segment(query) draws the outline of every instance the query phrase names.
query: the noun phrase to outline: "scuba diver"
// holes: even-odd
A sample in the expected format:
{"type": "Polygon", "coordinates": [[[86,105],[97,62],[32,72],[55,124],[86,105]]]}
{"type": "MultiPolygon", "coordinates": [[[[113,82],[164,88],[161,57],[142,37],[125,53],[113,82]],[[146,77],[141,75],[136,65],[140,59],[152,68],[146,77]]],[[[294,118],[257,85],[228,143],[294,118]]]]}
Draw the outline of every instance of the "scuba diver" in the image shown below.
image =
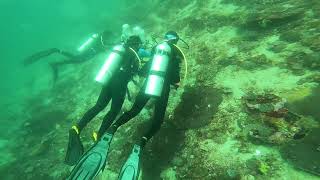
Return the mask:
{"type": "Polygon", "coordinates": [[[89,39],[82,44],[77,50],[77,54],[76,55],[72,53],[57,49],[58,48],[53,48],[46,50],[38,52],[30,56],[23,60],[24,67],[25,66],[30,65],[38,61],[43,58],[47,57],[54,54],[59,54],[67,58],[68,59],[62,60],[64,61],[54,62],[50,63],[50,67],[52,68],[53,72],[53,80],[54,84],[57,80],[58,76],[58,68],[64,65],[71,64],[77,64],[82,63],[93,58],[98,54],[105,51],[112,43],[110,43],[112,38],[116,36],[115,35],[112,31],[108,30],[104,30],[102,33],[96,34],[91,35],[89,39]]]}
{"type": "Polygon", "coordinates": [[[104,134],[107,129],[112,123],[120,111],[124,101],[127,90],[127,85],[132,78],[138,71],[140,59],[137,53],[142,43],[140,36],[133,35],[128,38],[125,43],[120,44],[115,46],[110,54],[107,58],[104,64],[98,74],[95,80],[103,85],[101,92],[95,105],[87,111],[77,124],[73,126],[69,131],[69,140],[68,147],[65,160],[66,164],[73,165],[79,160],[83,153],[83,146],[80,140],[80,133],[89,122],[101,111],[106,107],[111,99],[112,101],[111,107],[109,111],[105,116],[98,132],[93,134],[95,141],[99,139],[104,134]]]}
{"type": "Polygon", "coordinates": [[[165,35],[165,40],[152,49],[152,59],[145,64],[140,73],[148,76],[147,77],[131,109],[120,117],[112,124],[107,124],[110,126],[107,131],[97,143],[88,151],[83,155],[70,174],[69,179],[76,180],[84,179],[89,180],[93,179],[104,169],[110,145],[114,134],[118,128],[139,114],[150,98],[155,98],[155,105],[151,128],[147,130],[138,143],[134,145],[132,152],[120,171],[118,179],[124,180],[129,179],[134,180],[138,179],[140,170],[139,159],[141,150],[144,148],[149,139],[151,139],[160,128],[163,122],[164,117],[169,97],[170,87],[172,84],[175,88],[179,88],[180,78],[180,63],[183,57],[185,59],[184,55],[179,47],[176,45],[180,38],[175,31],[168,31],[165,35]]]}

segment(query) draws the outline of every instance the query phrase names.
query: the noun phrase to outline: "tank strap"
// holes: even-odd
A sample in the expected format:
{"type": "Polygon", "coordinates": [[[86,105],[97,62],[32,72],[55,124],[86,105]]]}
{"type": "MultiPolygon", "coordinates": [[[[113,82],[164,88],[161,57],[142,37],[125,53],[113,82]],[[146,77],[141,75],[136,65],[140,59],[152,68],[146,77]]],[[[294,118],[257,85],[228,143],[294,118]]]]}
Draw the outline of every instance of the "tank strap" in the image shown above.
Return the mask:
{"type": "Polygon", "coordinates": [[[117,50],[112,50],[112,52],[114,52],[120,55],[121,56],[125,55],[124,54],[124,52],[117,50]]]}
{"type": "Polygon", "coordinates": [[[140,68],[141,64],[141,60],[139,56],[135,50],[130,47],[129,49],[132,51],[137,58],[139,62],[139,67],[137,68],[140,68]]]}
{"type": "Polygon", "coordinates": [[[165,72],[155,71],[152,70],[148,73],[151,75],[157,75],[158,76],[163,77],[167,74],[165,72]]]}

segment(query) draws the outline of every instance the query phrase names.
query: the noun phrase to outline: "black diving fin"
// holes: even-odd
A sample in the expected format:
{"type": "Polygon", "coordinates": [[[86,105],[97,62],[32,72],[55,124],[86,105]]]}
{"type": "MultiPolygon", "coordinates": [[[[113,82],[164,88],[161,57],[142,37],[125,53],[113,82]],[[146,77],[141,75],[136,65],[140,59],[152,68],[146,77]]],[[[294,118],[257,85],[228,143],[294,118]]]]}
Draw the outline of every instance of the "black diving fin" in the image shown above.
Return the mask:
{"type": "Polygon", "coordinates": [[[72,126],[72,127],[69,131],[69,138],[68,145],[65,158],[65,163],[71,166],[75,165],[81,157],[83,155],[84,149],[83,144],[82,144],[80,139],[79,132],[78,128],[76,126],[72,126]]]}
{"type": "Polygon", "coordinates": [[[68,176],[68,180],[93,180],[98,174],[104,170],[106,164],[107,158],[108,153],[111,141],[112,141],[113,135],[107,133],[88,151],[83,155],[77,164],[73,169],[69,177],[68,176]]]}
{"type": "Polygon", "coordinates": [[[122,168],[118,178],[118,180],[138,180],[140,171],[140,166],[139,164],[140,160],[140,155],[141,147],[138,145],[134,145],[132,152],[126,162],[122,168]]]}

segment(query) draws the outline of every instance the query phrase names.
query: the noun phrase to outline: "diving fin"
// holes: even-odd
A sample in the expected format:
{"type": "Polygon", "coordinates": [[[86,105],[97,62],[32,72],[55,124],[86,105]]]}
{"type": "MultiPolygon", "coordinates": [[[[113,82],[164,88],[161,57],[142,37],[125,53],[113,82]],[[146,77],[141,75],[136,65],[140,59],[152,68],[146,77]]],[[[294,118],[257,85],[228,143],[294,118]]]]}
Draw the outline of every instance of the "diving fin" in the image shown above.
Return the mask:
{"type": "Polygon", "coordinates": [[[69,177],[68,176],[68,180],[91,180],[95,178],[100,172],[104,170],[109,149],[112,139],[113,135],[108,133],[103,136],[102,136],[101,140],[96,143],[93,147],[82,156],[80,160],[77,164],[73,169],[69,177]]]}
{"type": "Polygon", "coordinates": [[[126,162],[122,168],[118,178],[118,180],[138,180],[140,171],[140,167],[139,162],[141,147],[138,145],[134,145],[132,152],[126,162]]]}
{"type": "Polygon", "coordinates": [[[84,148],[82,144],[80,139],[79,132],[76,126],[73,126],[69,131],[69,139],[68,146],[65,159],[65,163],[72,166],[76,164],[82,155],[84,151],[84,148]]]}

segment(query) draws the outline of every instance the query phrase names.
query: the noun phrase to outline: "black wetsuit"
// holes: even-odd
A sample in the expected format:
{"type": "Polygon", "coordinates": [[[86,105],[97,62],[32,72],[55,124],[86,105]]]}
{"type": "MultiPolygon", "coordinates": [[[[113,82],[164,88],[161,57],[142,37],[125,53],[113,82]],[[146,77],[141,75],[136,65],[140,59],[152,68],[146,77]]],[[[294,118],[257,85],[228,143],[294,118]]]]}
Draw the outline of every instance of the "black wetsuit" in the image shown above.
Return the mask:
{"type": "MultiPolygon", "coordinates": [[[[170,44],[172,50],[167,71],[165,78],[163,89],[161,97],[157,98],[155,104],[153,118],[151,128],[146,131],[143,137],[140,142],[140,146],[143,147],[148,140],[159,130],[163,122],[164,117],[168,101],[170,89],[170,85],[174,85],[180,82],[180,64],[182,57],[181,53],[177,49],[177,48],[170,44]]],[[[124,124],[137,115],[138,115],[143,108],[151,97],[144,93],[147,81],[145,80],[144,84],[139,93],[132,107],[129,111],[124,113],[112,126],[108,132],[113,134],[117,129],[120,126],[124,124]]],[[[153,61],[149,61],[143,68],[143,73],[150,69],[151,63],[153,61]]]]}
{"type": "Polygon", "coordinates": [[[103,86],[98,99],[95,105],[87,111],[77,125],[80,131],[101,111],[107,106],[112,98],[111,108],[104,118],[98,133],[98,137],[100,137],[104,134],[106,130],[112,123],[120,111],[124,101],[126,93],[127,87],[128,82],[132,79],[132,77],[138,70],[138,62],[133,52],[127,49],[123,56],[123,63],[118,73],[114,74],[110,82],[103,86]]]}

